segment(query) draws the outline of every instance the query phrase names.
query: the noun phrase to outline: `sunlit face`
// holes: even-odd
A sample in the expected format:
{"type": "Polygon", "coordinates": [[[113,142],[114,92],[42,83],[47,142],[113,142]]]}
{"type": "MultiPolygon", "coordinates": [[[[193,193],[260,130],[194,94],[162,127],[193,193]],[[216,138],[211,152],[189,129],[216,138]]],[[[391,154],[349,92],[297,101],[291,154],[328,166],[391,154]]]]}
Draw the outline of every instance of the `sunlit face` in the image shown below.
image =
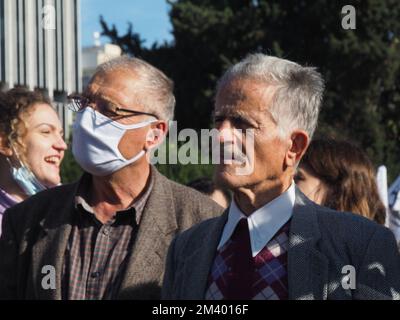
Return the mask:
{"type": "Polygon", "coordinates": [[[17,144],[15,148],[21,159],[24,163],[32,172],[41,183],[47,187],[53,187],[61,183],[60,172],[60,165],[67,147],[63,139],[63,131],[61,123],[55,110],[49,104],[37,104],[22,116],[25,129],[20,141],[22,145],[17,144]]]}
{"type": "Polygon", "coordinates": [[[300,166],[298,169],[294,178],[296,184],[299,188],[308,198],[316,203],[321,205],[324,199],[326,192],[326,187],[322,181],[313,175],[306,169],[300,166]]]}
{"type": "MultiPolygon", "coordinates": [[[[279,180],[283,174],[285,167],[285,155],[289,147],[288,143],[280,137],[278,128],[268,109],[272,101],[275,90],[274,86],[266,87],[265,85],[253,80],[233,80],[220,89],[216,97],[215,110],[215,127],[221,132],[227,132],[239,129],[245,130],[250,128],[254,133],[254,146],[253,150],[246,150],[246,135],[241,135],[243,151],[247,158],[253,158],[253,170],[245,175],[237,175],[238,163],[222,163],[216,166],[216,179],[230,189],[234,189],[242,187],[250,187],[268,180],[279,180]]],[[[237,136],[233,132],[230,140],[223,135],[220,139],[220,143],[233,141],[237,136]]]]}
{"type": "MultiPolygon", "coordinates": [[[[152,119],[147,115],[138,115],[126,114],[122,116],[117,116],[114,114],[103,113],[102,109],[108,109],[101,106],[114,105],[126,109],[142,112],[146,112],[143,106],[136,101],[133,93],[138,91],[135,85],[136,79],[135,75],[131,72],[120,70],[116,70],[112,72],[103,72],[95,75],[84,94],[89,97],[94,102],[91,106],[97,111],[102,113],[113,120],[128,125],[146,121],[152,119]]],[[[146,140],[149,131],[150,125],[144,127],[130,130],[128,130],[121,139],[118,146],[120,153],[127,159],[131,159],[145,148],[146,140]]],[[[144,157],[137,162],[132,165],[134,165],[144,160],[144,157]]]]}

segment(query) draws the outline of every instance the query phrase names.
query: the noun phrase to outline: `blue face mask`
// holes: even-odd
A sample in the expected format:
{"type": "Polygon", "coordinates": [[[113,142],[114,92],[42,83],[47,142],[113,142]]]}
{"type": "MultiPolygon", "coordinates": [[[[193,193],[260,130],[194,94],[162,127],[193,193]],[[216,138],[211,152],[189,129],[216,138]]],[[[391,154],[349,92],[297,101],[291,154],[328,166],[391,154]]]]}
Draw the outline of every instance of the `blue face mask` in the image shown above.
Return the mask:
{"type": "Polygon", "coordinates": [[[20,160],[20,168],[16,168],[9,162],[12,176],[14,180],[24,192],[26,194],[30,196],[34,195],[40,191],[45,190],[46,188],[25,165],[24,166],[20,160]]]}

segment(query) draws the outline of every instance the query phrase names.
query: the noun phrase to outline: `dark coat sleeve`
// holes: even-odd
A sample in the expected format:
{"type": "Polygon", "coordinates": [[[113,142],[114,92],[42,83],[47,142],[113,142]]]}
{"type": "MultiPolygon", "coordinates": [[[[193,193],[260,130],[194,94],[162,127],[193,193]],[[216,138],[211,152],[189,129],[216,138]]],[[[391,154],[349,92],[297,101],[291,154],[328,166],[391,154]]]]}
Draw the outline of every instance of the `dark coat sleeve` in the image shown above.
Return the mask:
{"type": "Polygon", "coordinates": [[[170,300],[174,299],[174,289],[173,291],[174,286],[176,270],[175,261],[175,246],[177,237],[175,237],[171,243],[169,247],[167,256],[166,261],[165,270],[162,289],[162,299],[165,300],[170,300]]]}
{"type": "Polygon", "coordinates": [[[356,282],[357,286],[354,297],[363,300],[383,300],[400,299],[400,257],[394,236],[390,230],[379,226],[370,239],[361,265],[358,271],[356,282]]]}
{"type": "Polygon", "coordinates": [[[0,238],[0,300],[17,299],[17,273],[18,249],[16,232],[12,220],[12,213],[9,208],[4,214],[2,226],[2,234],[0,238]]]}

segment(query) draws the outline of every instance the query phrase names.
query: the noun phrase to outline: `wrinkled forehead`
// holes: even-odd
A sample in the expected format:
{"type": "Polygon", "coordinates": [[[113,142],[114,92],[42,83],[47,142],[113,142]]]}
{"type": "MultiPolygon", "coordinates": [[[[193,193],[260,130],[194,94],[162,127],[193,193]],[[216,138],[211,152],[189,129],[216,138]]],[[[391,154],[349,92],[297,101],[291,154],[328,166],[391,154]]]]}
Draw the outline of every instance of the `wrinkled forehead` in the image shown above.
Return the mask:
{"type": "Polygon", "coordinates": [[[274,85],[270,85],[254,79],[233,79],[220,87],[216,95],[214,114],[235,115],[242,115],[240,116],[255,114],[261,112],[267,112],[274,98],[277,87],[274,85]]]}
{"type": "Polygon", "coordinates": [[[247,110],[243,108],[240,108],[236,105],[228,104],[224,104],[219,106],[214,109],[213,114],[214,116],[235,117],[240,117],[247,118],[252,116],[256,112],[253,110],[247,110]]]}
{"type": "Polygon", "coordinates": [[[119,102],[123,104],[130,104],[133,98],[137,81],[138,83],[138,75],[131,71],[116,69],[118,70],[106,71],[100,71],[95,74],[92,78],[90,82],[85,91],[85,94],[91,96],[99,96],[113,101],[117,100],[119,102]]]}

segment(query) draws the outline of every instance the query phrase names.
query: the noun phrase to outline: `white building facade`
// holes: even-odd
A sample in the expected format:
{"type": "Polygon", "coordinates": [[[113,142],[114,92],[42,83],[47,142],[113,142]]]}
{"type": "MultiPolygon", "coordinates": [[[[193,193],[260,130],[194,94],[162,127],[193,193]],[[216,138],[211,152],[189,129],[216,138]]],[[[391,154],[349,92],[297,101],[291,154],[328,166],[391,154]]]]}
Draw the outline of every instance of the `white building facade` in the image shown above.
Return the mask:
{"type": "Polygon", "coordinates": [[[44,91],[54,100],[56,108],[63,123],[67,138],[69,131],[69,127],[72,122],[72,112],[64,107],[67,95],[74,92],[80,92],[82,88],[80,30],[80,0],[0,0],[0,89],[5,90],[17,86],[24,86],[30,89],[39,89],[44,91]]]}
{"type": "Polygon", "coordinates": [[[94,46],[90,46],[82,48],[82,79],[83,87],[85,87],[88,83],[95,72],[97,66],[112,59],[116,58],[122,55],[122,50],[119,46],[112,44],[106,44],[102,45],[100,41],[100,33],[95,31],[94,36],[94,46]]]}

